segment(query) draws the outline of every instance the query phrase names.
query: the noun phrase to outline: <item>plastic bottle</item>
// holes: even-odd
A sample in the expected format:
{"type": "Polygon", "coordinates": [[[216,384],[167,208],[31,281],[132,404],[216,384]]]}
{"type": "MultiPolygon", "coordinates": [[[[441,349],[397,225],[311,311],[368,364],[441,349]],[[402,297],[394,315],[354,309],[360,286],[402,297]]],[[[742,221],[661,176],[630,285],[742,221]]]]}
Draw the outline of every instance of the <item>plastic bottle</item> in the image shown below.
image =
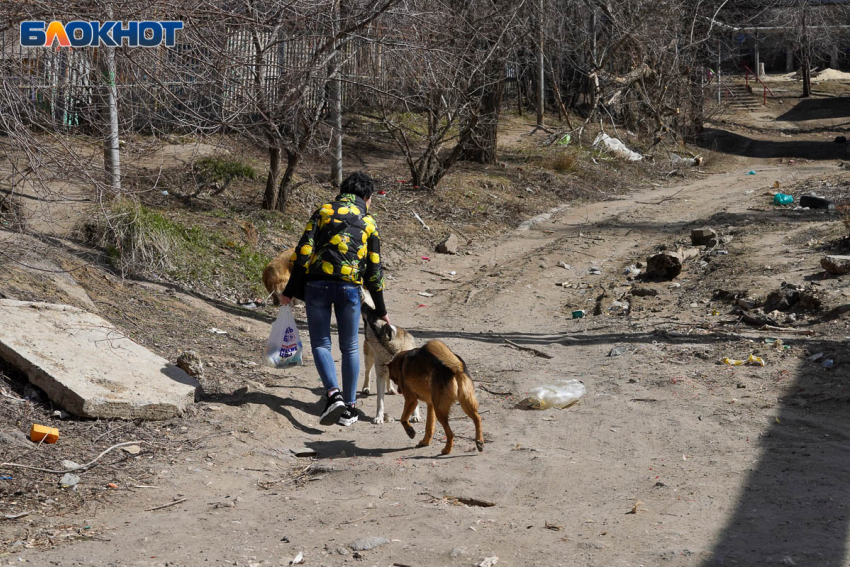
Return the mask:
{"type": "Polygon", "coordinates": [[[576,379],[559,381],[552,385],[545,385],[534,388],[529,391],[529,396],[526,401],[532,409],[565,408],[571,406],[586,394],[586,389],[583,383],[576,379]]]}

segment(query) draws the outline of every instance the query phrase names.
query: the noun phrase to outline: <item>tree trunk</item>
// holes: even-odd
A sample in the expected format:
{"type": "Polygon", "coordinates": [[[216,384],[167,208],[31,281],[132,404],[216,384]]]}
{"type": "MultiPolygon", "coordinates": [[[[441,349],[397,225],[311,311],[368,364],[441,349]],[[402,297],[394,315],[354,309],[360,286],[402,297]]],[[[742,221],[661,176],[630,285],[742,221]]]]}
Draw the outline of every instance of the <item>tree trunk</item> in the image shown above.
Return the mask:
{"type": "Polygon", "coordinates": [[[544,78],[544,54],[543,50],[544,44],[544,26],[543,21],[544,13],[544,0],[539,0],[538,9],[538,30],[537,77],[538,81],[537,104],[537,126],[541,128],[544,124],[544,105],[545,101],[544,78]]]}
{"type": "MultiPolygon", "coordinates": [[[[339,43],[334,48],[334,52],[329,67],[329,94],[330,124],[332,129],[331,148],[331,183],[333,187],[340,187],[342,180],[342,168],[343,151],[342,142],[342,120],[340,66],[341,62],[339,51],[339,43]]],[[[332,27],[334,35],[338,35],[340,12],[339,0],[334,0],[333,23],[332,27]]]]}
{"type": "Polygon", "coordinates": [[[811,96],[811,75],[810,62],[808,52],[805,52],[803,57],[802,66],[802,74],[803,90],[802,97],[807,98],[811,96]]]}
{"type": "MultiPolygon", "coordinates": [[[[484,164],[496,165],[497,159],[497,145],[498,123],[502,100],[504,82],[500,79],[492,82],[484,87],[481,102],[480,119],[461,149],[459,159],[484,164]]],[[[502,61],[492,67],[498,69],[503,69],[502,61]]]]}
{"type": "Polygon", "coordinates": [[[106,134],[104,138],[104,163],[107,181],[114,192],[121,192],[121,178],[119,140],[119,128],[116,77],[115,48],[103,48],[99,62],[104,83],[103,94],[103,100],[105,108],[104,121],[109,121],[106,125],[106,134]]]}
{"type": "Polygon", "coordinates": [[[300,161],[300,155],[296,152],[287,151],[287,165],[280,183],[276,208],[280,212],[284,211],[289,199],[293,175],[300,161]]]}
{"type": "Polygon", "coordinates": [[[269,146],[269,169],[263,201],[262,208],[268,210],[275,210],[278,199],[278,186],[277,182],[279,175],[281,151],[279,147],[273,146],[269,146]]]}

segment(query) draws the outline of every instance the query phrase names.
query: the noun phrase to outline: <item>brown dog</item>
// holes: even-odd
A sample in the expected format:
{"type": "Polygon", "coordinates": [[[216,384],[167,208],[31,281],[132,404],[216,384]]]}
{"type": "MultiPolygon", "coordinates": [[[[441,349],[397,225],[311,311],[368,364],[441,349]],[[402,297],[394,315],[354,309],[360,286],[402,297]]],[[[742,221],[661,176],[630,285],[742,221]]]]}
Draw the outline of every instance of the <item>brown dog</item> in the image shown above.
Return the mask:
{"type": "Polygon", "coordinates": [[[421,399],[427,404],[427,414],[425,434],[417,446],[424,447],[430,444],[435,428],[435,418],[440,422],[446,434],[447,440],[441,454],[449,454],[453,446],[454,435],[449,424],[449,413],[455,402],[460,402],[462,409],[472,420],[475,426],[475,440],[478,451],[482,451],[484,443],[480,417],[478,413],[478,403],[473,390],[473,384],[464,361],[439,340],[432,340],[422,347],[399,353],[389,364],[390,379],[398,385],[399,392],[403,394],[405,401],[401,422],[410,439],[415,438],[415,431],[408,421],[421,399]]]}
{"type": "Polygon", "coordinates": [[[283,251],[269,263],[264,270],[262,276],[264,285],[268,293],[272,295],[274,305],[280,305],[280,296],[288,282],[292,271],[292,251],[283,251]]]}

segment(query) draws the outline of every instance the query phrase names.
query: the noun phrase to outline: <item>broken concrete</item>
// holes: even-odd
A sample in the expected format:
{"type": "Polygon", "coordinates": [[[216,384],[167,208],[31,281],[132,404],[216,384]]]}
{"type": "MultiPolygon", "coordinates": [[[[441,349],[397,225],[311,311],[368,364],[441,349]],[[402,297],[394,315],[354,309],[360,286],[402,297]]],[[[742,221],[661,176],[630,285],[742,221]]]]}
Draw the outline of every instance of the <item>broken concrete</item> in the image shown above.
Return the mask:
{"type": "Polygon", "coordinates": [[[709,241],[716,239],[717,235],[716,231],[709,227],[704,227],[700,228],[692,229],[690,238],[693,245],[698,246],[707,245],[709,241]]]}
{"type": "Polygon", "coordinates": [[[0,306],[0,357],[25,374],[31,382],[45,391],[51,400],[77,416],[96,418],[142,419],[167,419],[180,414],[193,402],[198,383],[182,370],[126,337],[110,323],[100,317],[71,306],[2,299],[0,306]]]}
{"type": "Polygon", "coordinates": [[[828,255],[821,259],[821,266],[829,273],[837,275],[845,275],[850,273],[850,256],[828,255]]]}

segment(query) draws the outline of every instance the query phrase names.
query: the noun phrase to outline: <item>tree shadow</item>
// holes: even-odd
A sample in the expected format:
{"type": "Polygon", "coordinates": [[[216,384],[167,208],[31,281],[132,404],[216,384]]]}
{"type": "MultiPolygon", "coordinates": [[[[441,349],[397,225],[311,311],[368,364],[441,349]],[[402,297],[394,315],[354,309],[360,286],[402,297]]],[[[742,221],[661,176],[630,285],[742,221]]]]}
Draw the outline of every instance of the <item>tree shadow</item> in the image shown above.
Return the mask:
{"type": "Polygon", "coordinates": [[[850,97],[838,97],[829,99],[811,98],[801,100],[792,108],[780,116],[775,119],[778,121],[788,121],[792,122],[850,117],[850,97]]]}
{"type": "Polygon", "coordinates": [[[715,151],[746,157],[759,158],[791,158],[815,160],[827,160],[846,159],[849,153],[847,144],[837,144],[834,140],[818,141],[793,140],[789,141],[772,141],[749,138],[735,133],[713,128],[707,128],[696,142],[698,146],[715,151]]]}
{"type": "Polygon", "coordinates": [[[817,565],[821,567],[845,567],[850,526],[850,492],[846,488],[850,480],[850,385],[850,362],[845,343],[838,341],[812,341],[807,344],[811,352],[824,352],[835,361],[835,368],[826,370],[816,362],[803,360],[793,384],[781,399],[776,417],[766,418],[770,424],[757,441],[762,449],[759,460],[749,472],[734,510],[717,539],[710,558],[703,562],[704,567],[777,564],[817,565]]]}

